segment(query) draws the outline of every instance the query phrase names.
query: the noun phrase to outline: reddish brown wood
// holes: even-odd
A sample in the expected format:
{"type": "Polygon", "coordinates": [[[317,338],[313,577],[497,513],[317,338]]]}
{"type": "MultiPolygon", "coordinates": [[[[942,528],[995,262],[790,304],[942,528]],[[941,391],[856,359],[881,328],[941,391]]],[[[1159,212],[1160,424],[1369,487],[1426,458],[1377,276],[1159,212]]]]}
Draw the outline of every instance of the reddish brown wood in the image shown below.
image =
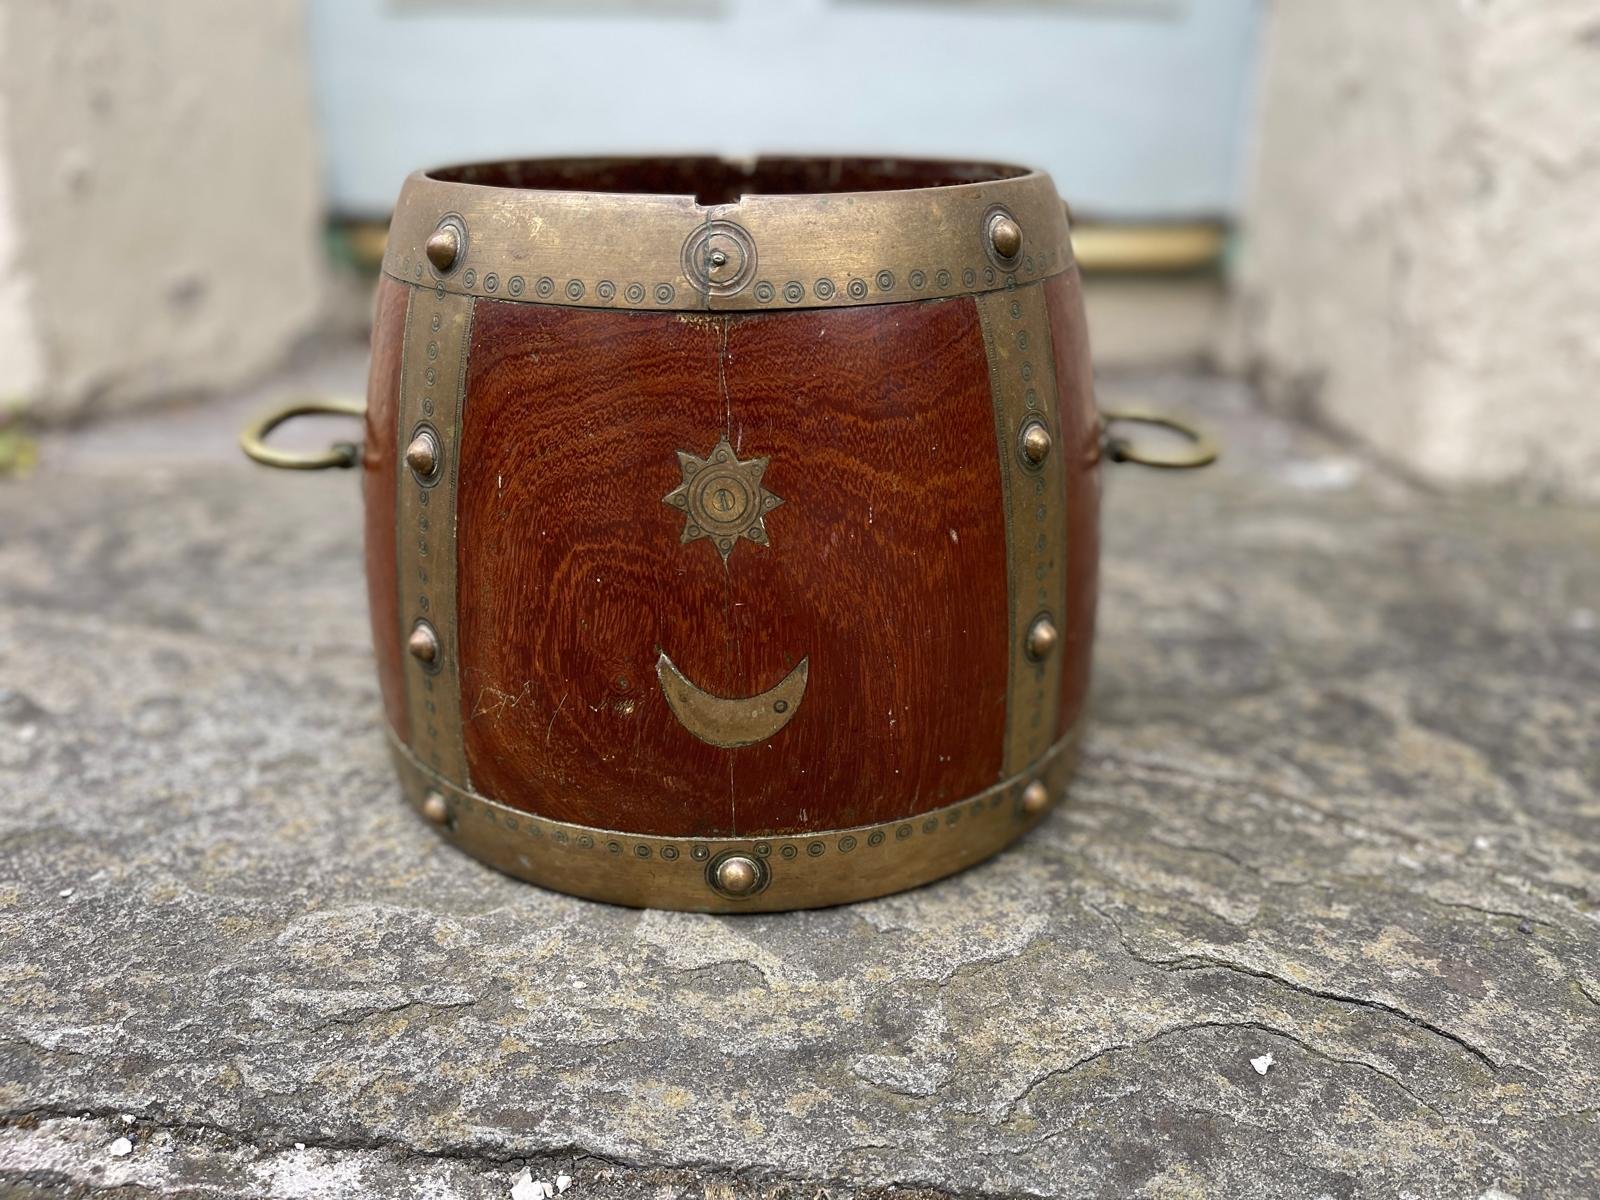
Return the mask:
{"type": "Polygon", "coordinates": [[[363,446],[364,537],[367,584],[379,680],[385,713],[391,728],[403,740],[409,741],[399,630],[395,499],[398,448],[396,427],[404,334],[410,287],[384,275],[376,293],[363,446]]]}
{"type": "Polygon", "coordinates": [[[698,667],[702,687],[737,691],[727,658],[727,583],[721,560],[708,544],[679,546],[683,517],[660,500],[681,479],[674,451],[695,448],[723,425],[717,380],[718,322],[691,314],[632,314],[480,301],[475,308],[463,423],[457,509],[460,673],[468,766],[474,787],[499,801],[560,819],[619,829],[706,834],[726,825],[729,793],[729,753],[686,736],[659,691],[654,672],[657,646],[698,667]]]}
{"type": "Polygon", "coordinates": [[[809,692],[796,719],[772,741],[738,752],[733,765],[741,829],[835,828],[886,820],[954,802],[994,783],[1000,774],[1005,722],[1009,616],[1004,515],[987,360],[976,305],[964,300],[754,316],[730,320],[725,369],[731,439],[744,455],[770,455],[767,484],[786,501],[768,519],[772,548],[738,552],[731,560],[731,627],[745,692],[772,687],[802,654],[811,656],[809,692]]]}
{"type": "Polygon", "coordinates": [[[1044,284],[1052,334],[1061,423],[1060,440],[1065,462],[1066,566],[1066,603],[1061,624],[1063,661],[1060,730],[1063,734],[1082,715],[1088,695],[1098,582],[1100,475],[1100,428],[1093,388],[1093,376],[1078,273],[1074,270],[1054,276],[1044,284]]]}
{"type": "Polygon", "coordinates": [[[458,613],[467,756],[474,787],[506,803],[583,824],[684,836],[826,829],[924,811],[981,789],[997,779],[1003,738],[1008,629],[1003,515],[986,363],[975,305],[968,300],[746,316],[619,313],[480,301],[475,311],[458,489],[458,613]],[[771,456],[765,484],[786,502],[767,517],[770,547],[739,543],[725,565],[710,541],[680,544],[684,515],[661,501],[681,480],[676,450],[706,455],[726,431],[742,457],[771,456]],[[708,692],[738,696],[766,690],[809,655],[810,687],[793,720],[765,744],[727,751],[701,743],[675,720],[653,674],[660,649],[708,692]]]}

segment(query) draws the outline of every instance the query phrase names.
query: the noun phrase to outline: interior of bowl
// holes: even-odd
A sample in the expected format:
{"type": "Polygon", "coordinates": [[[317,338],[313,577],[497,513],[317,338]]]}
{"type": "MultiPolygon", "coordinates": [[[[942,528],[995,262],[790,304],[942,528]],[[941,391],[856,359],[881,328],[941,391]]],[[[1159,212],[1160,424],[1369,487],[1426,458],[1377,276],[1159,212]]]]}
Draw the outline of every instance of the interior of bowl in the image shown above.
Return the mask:
{"type": "Polygon", "coordinates": [[[741,161],[706,156],[531,159],[462,165],[430,171],[427,176],[436,180],[521,189],[693,196],[702,205],[731,203],[746,195],[793,195],[931,188],[1015,178],[1029,173],[1029,169],[1005,164],[887,157],[765,157],[741,161]]]}

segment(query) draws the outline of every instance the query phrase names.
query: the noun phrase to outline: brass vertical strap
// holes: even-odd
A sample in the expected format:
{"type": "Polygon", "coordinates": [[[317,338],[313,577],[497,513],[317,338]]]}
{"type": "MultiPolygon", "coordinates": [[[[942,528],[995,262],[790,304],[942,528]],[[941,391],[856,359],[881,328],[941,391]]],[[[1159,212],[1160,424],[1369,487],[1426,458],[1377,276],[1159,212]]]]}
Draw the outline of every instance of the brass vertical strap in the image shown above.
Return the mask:
{"type": "Polygon", "coordinates": [[[1041,620],[1058,629],[1064,619],[1066,523],[1062,450],[1052,341],[1043,287],[1033,284],[974,296],[983,329],[994,408],[997,447],[1005,508],[1007,566],[1010,603],[1007,710],[1002,778],[1024,770],[1048,750],[1054,738],[1060,706],[1061,649],[1052,643],[1039,657],[1029,651],[1029,636],[1041,620]],[[1030,463],[1020,447],[1026,425],[1041,421],[1055,445],[1038,464],[1030,463]]]}
{"type": "Polygon", "coordinates": [[[411,750],[440,776],[462,787],[469,786],[462,731],[456,591],[456,505],[461,418],[474,298],[417,285],[408,302],[402,359],[398,425],[397,510],[397,554],[401,643],[405,647],[405,688],[411,750]],[[423,471],[407,461],[408,446],[431,434],[432,469],[423,471]]]}

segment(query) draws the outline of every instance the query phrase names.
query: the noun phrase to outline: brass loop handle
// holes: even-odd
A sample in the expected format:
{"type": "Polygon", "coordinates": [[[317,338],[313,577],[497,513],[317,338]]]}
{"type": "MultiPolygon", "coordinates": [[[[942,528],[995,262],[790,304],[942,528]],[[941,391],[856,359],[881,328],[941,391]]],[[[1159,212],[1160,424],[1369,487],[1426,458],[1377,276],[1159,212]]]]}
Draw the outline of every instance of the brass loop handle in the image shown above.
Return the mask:
{"type": "Polygon", "coordinates": [[[294,470],[315,470],[355,467],[361,460],[361,447],[359,443],[335,442],[322,454],[307,454],[274,449],[266,444],[266,438],[276,428],[297,417],[309,415],[328,415],[364,417],[365,405],[360,401],[337,399],[312,399],[298,401],[268,413],[242,431],[239,438],[240,447],[249,458],[266,466],[294,470]]]}
{"type": "Polygon", "coordinates": [[[1169,469],[1197,469],[1213,463],[1219,455],[1219,448],[1211,438],[1200,430],[1170,416],[1144,411],[1107,411],[1102,414],[1102,444],[1105,455],[1113,462],[1127,462],[1154,468],[1169,469]],[[1130,440],[1112,434],[1111,427],[1118,423],[1161,427],[1180,434],[1192,444],[1188,449],[1164,454],[1142,449],[1130,440]]]}

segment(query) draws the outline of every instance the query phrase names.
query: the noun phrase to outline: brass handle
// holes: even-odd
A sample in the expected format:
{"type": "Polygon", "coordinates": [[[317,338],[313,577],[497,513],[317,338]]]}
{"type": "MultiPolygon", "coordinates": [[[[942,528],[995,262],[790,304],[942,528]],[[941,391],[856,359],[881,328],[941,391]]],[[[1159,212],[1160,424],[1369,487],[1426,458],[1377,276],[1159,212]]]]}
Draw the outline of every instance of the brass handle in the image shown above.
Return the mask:
{"type": "Polygon", "coordinates": [[[1113,462],[1127,462],[1161,469],[1197,469],[1213,463],[1219,455],[1219,448],[1211,438],[1199,429],[1166,415],[1142,411],[1107,411],[1102,414],[1102,444],[1105,455],[1113,462]],[[1185,451],[1161,454],[1142,449],[1126,438],[1113,435],[1110,428],[1118,423],[1163,427],[1179,434],[1193,444],[1185,451]]]}
{"type": "Polygon", "coordinates": [[[310,470],[354,467],[361,461],[360,443],[335,442],[322,454],[306,454],[273,449],[266,444],[266,437],[276,428],[294,418],[307,415],[328,415],[364,417],[365,405],[359,401],[335,399],[314,399],[299,401],[268,413],[242,431],[239,440],[240,447],[249,458],[264,465],[281,469],[310,470]]]}

